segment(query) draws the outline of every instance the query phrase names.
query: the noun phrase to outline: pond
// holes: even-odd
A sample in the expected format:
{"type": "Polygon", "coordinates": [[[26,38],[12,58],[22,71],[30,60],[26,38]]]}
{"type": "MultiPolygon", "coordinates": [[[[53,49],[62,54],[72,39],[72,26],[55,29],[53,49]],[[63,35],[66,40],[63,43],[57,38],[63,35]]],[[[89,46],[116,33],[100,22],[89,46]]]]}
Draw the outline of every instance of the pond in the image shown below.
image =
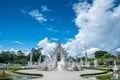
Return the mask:
{"type": "Polygon", "coordinates": [[[9,77],[0,78],[0,80],[28,80],[32,79],[32,77],[23,75],[21,76],[22,75],[19,76],[13,75],[9,77]]]}
{"type": "Polygon", "coordinates": [[[5,73],[1,75],[0,76],[0,80],[29,80],[35,78],[39,78],[39,76],[34,76],[22,75],[10,75],[5,73]]]}
{"type": "Polygon", "coordinates": [[[30,80],[32,78],[28,76],[12,76],[12,79],[10,80],[30,80]]]}

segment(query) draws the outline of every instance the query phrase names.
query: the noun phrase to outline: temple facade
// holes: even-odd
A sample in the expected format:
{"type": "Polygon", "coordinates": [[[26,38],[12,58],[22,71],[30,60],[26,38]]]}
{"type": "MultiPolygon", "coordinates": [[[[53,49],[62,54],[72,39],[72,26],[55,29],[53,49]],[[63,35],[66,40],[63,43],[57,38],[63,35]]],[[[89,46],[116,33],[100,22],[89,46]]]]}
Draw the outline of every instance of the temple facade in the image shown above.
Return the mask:
{"type": "Polygon", "coordinates": [[[53,52],[52,50],[50,56],[53,61],[55,61],[56,67],[55,65],[56,70],[64,70],[66,65],[67,56],[68,54],[65,49],[61,47],[60,40],[57,44],[57,45],[53,50],[53,52]]]}

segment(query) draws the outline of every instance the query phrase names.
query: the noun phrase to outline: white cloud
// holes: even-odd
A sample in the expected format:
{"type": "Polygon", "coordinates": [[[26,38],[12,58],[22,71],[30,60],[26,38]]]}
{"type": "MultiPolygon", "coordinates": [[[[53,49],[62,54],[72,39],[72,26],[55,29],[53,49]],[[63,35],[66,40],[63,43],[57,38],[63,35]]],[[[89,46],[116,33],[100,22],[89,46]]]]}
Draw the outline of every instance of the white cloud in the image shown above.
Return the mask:
{"type": "MultiPolygon", "coordinates": [[[[3,50],[12,52],[13,50],[17,55],[17,51],[19,51],[19,50],[14,48],[11,48],[7,50],[5,49],[3,50]]],[[[25,50],[23,51],[21,50],[24,54],[25,52],[25,55],[28,55],[30,52],[30,50],[25,50]]],[[[25,49],[25,48],[24,47],[24,49],[25,49]]]]}
{"type": "Polygon", "coordinates": [[[75,23],[80,29],[79,28],[79,32],[76,36],[75,34],[75,39],[70,42],[68,42],[65,46],[65,48],[67,48],[71,54],[79,54],[81,50],[82,47],[86,47],[88,49],[92,47],[99,48],[103,50],[111,51],[112,50],[118,47],[119,47],[120,43],[119,44],[120,38],[119,36],[120,32],[120,4],[118,7],[114,8],[113,7],[113,0],[106,1],[106,2],[103,0],[94,0],[93,3],[93,5],[86,3],[88,2],[74,4],[73,8],[76,13],[75,23]],[[112,8],[113,8],[113,11],[109,10],[112,8]]]}
{"type": "Polygon", "coordinates": [[[83,55],[82,52],[84,49],[83,50],[84,44],[84,42],[80,40],[73,40],[75,39],[71,40],[71,41],[66,43],[64,46],[64,47],[67,51],[69,54],[69,55],[74,56],[79,55],[83,55]],[[81,44],[80,45],[80,43],[81,43],[81,44]]]}
{"type": "Polygon", "coordinates": [[[13,48],[12,48],[8,50],[6,49],[4,49],[0,50],[0,52],[3,51],[10,51],[10,52],[14,51],[16,54],[18,50],[13,48]]]}
{"type": "Polygon", "coordinates": [[[19,41],[12,41],[12,42],[18,44],[23,45],[25,44],[19,41]]]}
{"type": "Polygon", "coordinates": [[[12,48],[8,51],[14,51],[16,54],[18,50],[13,48],[12,48]]]}
{"type": "MultiPolygon", "coordinates": [[[[76,15],[76,17],[74,21],[76,25],[79,29],[79,33],[77,35],[76,34],[74,39],[70,41],[65,44],[64,43],[64,48],[68,51],[69,55],[75,56],[78,55],[84,55],[83,52],[83,51],[87,50],[88,54],[92,54],[97,50],[105,50],[111,52],[117,48],[120,47],[120,36],[119,38],[120,32],[120,5],[116,7],[112,7],[114,6],[114,0],[106,0],[108,1],[102,0],[94,0],[92,5],[86,2],[78,3],[77,3],[73,5],[73,10],[75,11],[76,15]]],[[[49,46],[47,44],[52,45],[51,43],[47,43],[48,39],[45,39],[47,47],[49,46]]]]}
{"type": "Polygon", "coordinates": [[[93,55],[95,52],[101,50],[98,48],[91,47],[90,49],[87,49],[88,56],[93,57],[95,57],[93,55]]]}
{"type": "Polygon", "coordinates": [[[120,48],[118,48],[114,51],[119,52],[120,52],[120,48]]]}
{"type": "Polygon", "coordinates": [[[28,14],[37,20],[42,23],[43,22],[47,21],[46,17],[45,19],[44,17],[42,13],[41,13],[37,10],[32,10],[32,11],[28,13],[28,14]]]}
{"type": "Polygon", "coordinates": [[[56,38],[50,38],[51,40],[58,41],[60,39],[56,38]]]}
{"type": "Polygon", "coordinates": [[[70,42],[75,39],[73,38],[68,38],[70,39],[65,39],[70,42]]]}
{"type": "MultiPolygon", "coordinates": [[[[0,53],[2,51],[10,51],[10,52],[14,51],[16,55],[18,50],[19,52],[19,50],[14,48],[9,48],[11,49],[0,49],[0,53]]],[[[25,55],[28,55],[30,52],[30,50],[24,51],[21,50],[24,54],[25,52],[25,55]]]]}
{"type": "Polygon", "coordinates": [[[56,45],[55,43],[51,43],[49,42],[47,36],[46,38],[38,42],[40,43],[36,44],[39,46],[37,47],[43,48],[42,52],[43,54],[47,54],[51,52],[56,45]]]}
{"type": "Polygon", "coordinates": [[[58,33],[58,30],[52,29],[54,28],[46,27],[46,29],[52,32],[58,33]]]}
{"type": "Polygon", "coordinates": [[[50,10],[52,9],[48,9],[48,7],[44,5],[41,6],[42,12],[52,11],[50,10]]]}

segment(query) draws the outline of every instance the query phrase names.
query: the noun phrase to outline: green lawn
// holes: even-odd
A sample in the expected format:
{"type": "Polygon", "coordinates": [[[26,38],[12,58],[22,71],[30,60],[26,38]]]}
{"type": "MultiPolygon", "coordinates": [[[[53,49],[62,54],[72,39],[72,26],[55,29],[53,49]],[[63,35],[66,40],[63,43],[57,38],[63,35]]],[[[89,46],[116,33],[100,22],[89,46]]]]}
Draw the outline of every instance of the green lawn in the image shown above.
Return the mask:
{"type": "Polygon", "coordinates": [[[90,68],[86,68],[89,69],[96,70],[100,70],[104,71],[104,72],[92,74],[83,74],[79,76],[97,76],[104,75],[108,75],[109,74],[110,75],[112,71],[112,67],[95,67],[97,68],[92,67],[90,68]]]}
{"type": "Polygon", "coordinates": [[[24,73],[16,72],[17,70],[30,69],[34,69],[32,68],[23,68],[20,66],[12,66],[7,68],[9,69],[7,70],[8,72],[9,73],[13,75],[25,75],[35,77],[33,76],[37,77],[35,76],[42,77],[44,76],[41,74],[33,74],[29,73],[31,74],[27,73],[24,73]]]}
{"type": "Polygon", "coordinates": [[[4,70],[0,70],[0,80],[10,80],[11,78],[10,74],[6,73],[4,70]]]}

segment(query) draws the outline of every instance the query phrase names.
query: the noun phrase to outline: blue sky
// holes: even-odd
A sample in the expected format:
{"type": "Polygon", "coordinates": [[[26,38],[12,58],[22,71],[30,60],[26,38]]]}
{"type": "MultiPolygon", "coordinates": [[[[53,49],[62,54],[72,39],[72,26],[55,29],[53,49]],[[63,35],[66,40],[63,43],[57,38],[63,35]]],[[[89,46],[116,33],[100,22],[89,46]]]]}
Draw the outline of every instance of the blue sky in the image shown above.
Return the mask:
{"type": "Polygon", "coordinates": [[[53,41],[51,38],[56,38],[60,39],[62,43],[66,43],[66,41],[70,38],[74,38],[74,35],[78,33],[78,30],[73,21],[75,14],[73,10],[72,9],[72,4],[79,1],[75,0],[37,0],[1,0],[0,3],[0,45],[1,45],[0,49],[8,49],[12,48],[23,49],[29,48],[36,47],[36,44],[42,39],[46,37],[47,37],[53,41]],[[40,15],[41,13],[47,21],[42,21],[42,22],[37,20],[28,13],[34,11],[32,10],[36,10],[39,11],[40,15]],[[43,7],[45,7],[49,10],[43,10],[43,7]]]}
{"type": "Polygon", "coordinates": [[[53,44],[51,42],[56,42],[56,39],[59,39],[66,49],[71,50],[70,53],[75,54],[73,53],[79,54],[81,50],[85,44],[82,43],[87,43],[87,47],[89,52],[92,51],[99,50],[101,49],[110,51],[118,48],[120,51],[120,42],[119,44],[120,39],[118,36],[120,31],[120,27],[119,26],[120,22],[120,18],[119,14],[120,10],[120,0],[109,0],[105,2],[104,0],[11,0],[1,0],[0,3],[0,50],[6,49],[8,50],[12,48],[19,50],[26,51],[30,51],[31,48],[35,48],[39,46],[43,46],[43,41],[45,45],[49,45],[47,50],[47,47],[46,50],[47,52],[53,44]],[[106,47],[110,45],[111,43],[111,47],[106,47]],[[49,39],[50,42],[48,42],[49,39]]]}

